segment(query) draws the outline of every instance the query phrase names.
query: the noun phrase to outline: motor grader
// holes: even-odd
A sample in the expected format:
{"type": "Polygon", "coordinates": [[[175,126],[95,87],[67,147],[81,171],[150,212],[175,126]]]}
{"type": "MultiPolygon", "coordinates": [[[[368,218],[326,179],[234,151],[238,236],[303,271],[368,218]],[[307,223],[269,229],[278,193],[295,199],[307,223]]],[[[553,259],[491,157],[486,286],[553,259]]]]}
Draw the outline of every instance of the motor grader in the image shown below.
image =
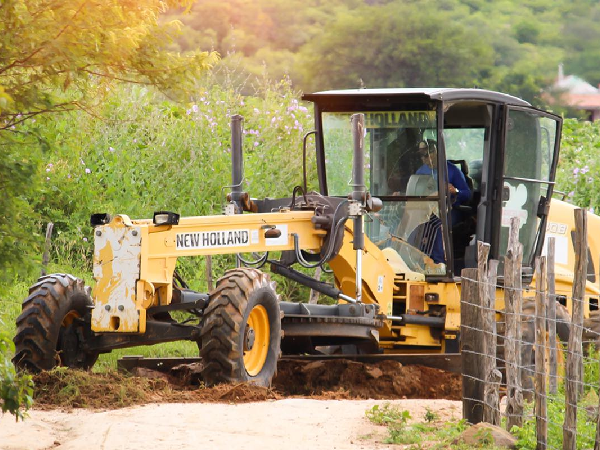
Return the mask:
{"type": "MultiPolygon", "coordinates": [[[[503,282],[503,258],[507,249],[510,218],[520,218],[519,240],[523,245],[523,278],[527,282],[532,279],[534,259],[542,253],[547,227],[556,237],[564,233],[567,258],[573,219],[563,215],[568,205],[551,201],[561,133],[561,117],[533,108],[526,101],[505,94],[477,89],[363,89],[319,92],[302,97],[315,105],[315,128],[304,139],[304,182],[287,198],[258,200],[243,190],[242,117],[232,117],[232,183],[222,215],[183,218],[173,211],[156,211],[152,219],[134,220],[125,215],[94,214],[90,220],[94,230],[94,290],[72,275],[58,274],[42,277],[32,286],[17,322],[15,365],[39,371],[59,365],[89,369],[100,354],[121,348],[179,340],[197,341],[202,362],[202,377],[206,383],[244,381],[268,386],[276,370],[278,358],[282,354],[420,355],[420,364],[460,352],[460,270],[477,266],[476,242],[490,243],[490,257],[499,260],[499,284],[503,282]],[[186,256],[236,254],[237,265],[224,273],[210,293],[190,290],[176,273],[177,260],[186,256]],[[281,299],[266,269],[336,300],[333,304],[292,303],[281,299]],[[469,201],[456,206],[447,191],[450,163],[460,170],[469,189],[469,201]],[[435,167],[429,174],[417,174],[424,161],[417,151],[420,141],[436,142],[435,167]],[[307,192],[306,159],[316,157],[319,192],[307,192]],[[333,284],[318,280],[299,268],[321,268],[333,272],[333,284]],[[186,311],[198,317],[196,322],[176,322],[173,311],[186,311]],[[430,253],[433,240],[442,245],[444,257],[434,262],[430,253]],[[316,143],[313,157],[306,151],[312,134],[316,143]],[[555,207],[560,215],[549,220],[555,207]]],[[[497,301],[498,311],[504,307],[501,289],[497,301]]],[[[591,295],[598,296],[597,286],[590,283],[591,295]]],[[[568,274],[561,278],[564,287],[569,285],[568,274]]]]}

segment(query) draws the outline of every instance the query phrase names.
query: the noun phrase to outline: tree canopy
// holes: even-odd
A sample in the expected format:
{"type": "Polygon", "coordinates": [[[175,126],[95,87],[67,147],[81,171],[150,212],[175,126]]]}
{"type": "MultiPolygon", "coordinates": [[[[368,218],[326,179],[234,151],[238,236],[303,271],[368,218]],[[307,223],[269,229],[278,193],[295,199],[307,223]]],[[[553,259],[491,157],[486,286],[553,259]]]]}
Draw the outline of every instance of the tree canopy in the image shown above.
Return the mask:
{"type": "Polygon", "coordinates": [[[508,0],[500,2],[488,0],[333,0],[326,2],[319,0],[197,0],[188,16],[178,16],[186,26],[178,43],[181,49],[193,49],[197,44],[213,48],[223,54],[223,62],[239,61],[247,73],[262,76],[265,71],[275,80],[288,74],[296,87],[304,91],[359,87],[361,82],[370,87],[435,85],[473,87],[501,90],[539,105],[543,103],[541,92],[554,82],[560,62],[564,63],[565,73],[579,75],[594,85],[600,83],[600,70],[596,63],[600,50],[600,5],[590,0],[508,0]]]}
{"type": "Polygon", "coordinates": [[[50,148],[35,124],[36,115],[82,109],[94,114],[94,110],[114,83],[126,82],[153,85],[174,96],[192,88],[199,76],[218,61],[218,53],[196,50],[178,54],[166,49],[166,43],[173,39],[182,24],[176,20],[163,21],[160,17],[170,7],[189,8],[192,0],[7,0],[0,4],[0,153],[0,208],[3,212],[0,216],[0,278],[9,277],[7,270],[12,267],[22,271],[30,256],[31,245],[39,241],[39,227],[23,226],[19,223],[33,224],[31,220],[23,221],[23,217],[35,217],[37,213],[31,206],[31,200],[39,190],[41,151],[50,148]],[[30,123],[24,129],[20,125],[29,119],[30,123]]]}
{"type": "Polygon", "coordinates": [[[176,54],[164,50],[164,44],[174,37],[181,24],[175,20],[160,22],[158,16],[171,6],[189,8],[192,0],[137,0],[133,1],[113,0],[5,0],[0,7],[0,116],[3,120],[0,124],[0,129],[10,129],[14,124],[40,113],[63,110],[75,107],[84,107],[98,95],[98,89],[115,80],[156,85],[163,89],[171,89],[183,85],[182,81],[193,79],[217,61],[217,54],[195,50],[185,54],[176,54]]]}

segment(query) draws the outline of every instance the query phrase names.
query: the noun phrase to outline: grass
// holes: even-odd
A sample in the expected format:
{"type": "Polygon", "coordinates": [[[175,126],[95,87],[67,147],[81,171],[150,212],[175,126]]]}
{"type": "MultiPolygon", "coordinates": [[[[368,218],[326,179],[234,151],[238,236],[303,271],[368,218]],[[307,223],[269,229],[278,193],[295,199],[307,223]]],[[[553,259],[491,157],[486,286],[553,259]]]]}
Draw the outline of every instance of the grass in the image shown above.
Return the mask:
{"type": "Polygon", "coordinates": [[[197,343],[186,341],[178,341],[146,346],[141,346],[114,350],[109,353],[101,354],[93,369],[94,372],[100,373],[116,369],[117,364],[117,360],[125,356],[130,355],[142,356],[148,358],[185,357],[197,357],[199,354],[197,343]]]}
{"type": "MultiPolygon", "coordinates": [[[[415,450],[424,448],[437,450],[445,449],[464,450],[474,448],[461,443],[455,442],[462,432],[468,428],[467,422],[463,419],[458,421],[442,422],[437,414],[428,408],[423,417],[423,422],[410,422],[412,418],[409,412],[388,403],[381,405],[375,405],[365,412],[367,418],[374,424],[387,427],[387,436],[383,442],[387,444],[402,445],[406,448],[415,450]]],[[[484,450],[492,450],[497,449],[486,436],[482,436],[478,448],[484,450]]],[[[360,438],[366,440],[375,436],[371,434],[360,438]]]]}

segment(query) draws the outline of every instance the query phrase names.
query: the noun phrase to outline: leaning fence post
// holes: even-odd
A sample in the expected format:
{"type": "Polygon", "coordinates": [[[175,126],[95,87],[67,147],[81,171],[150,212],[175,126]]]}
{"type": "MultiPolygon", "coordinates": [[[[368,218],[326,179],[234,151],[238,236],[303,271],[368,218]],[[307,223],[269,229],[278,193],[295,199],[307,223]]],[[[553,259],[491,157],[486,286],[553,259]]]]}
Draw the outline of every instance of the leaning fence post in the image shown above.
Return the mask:
{"type": "Polygon", "coordinates": [[[546,390],[545,352],[546,334],[546,301],[545,297],[546,285],[546,257],[538,257],[536,260],[536,275],[535,316],[535,399],[537,450],[545,450],[547,447],[547,413],[546,390]]]}
{"type": "Polygon", "coordinates": [[[206,271],[207,289],[209,293],[213,290],[213,278],[212,263],[212,259],[211,255],[207,255],[205,260],[206,262],[206,271]]]}
{"type": "Polygon", "coordinates": [[[549,237],[547,251],[547,299],[548,303],[547,316],[548,335],[549,345],[549,394],[554,395],[558,392],[557,365],[557,348],[556,325],[556,307],[555,284],[555,237],[549,237]]]}
{"type": "MultiPolygon", "coordinates": [[[[484,410],[483,421],[498,426],[500,422],[499,389],[502,377],[501,373],[497,368],[497,343],[496,316],[495,304],[498,260],[491,260],[488,262],[487,285],[485,290],[486,294],[483,301],[483,310],[485,345],[485,353],[486,355],[484,372],[485,376],[484,399],[484,410]]],[[[487,247],[486,255],[489,251],[489,244],[485,244],[487,247]]]]}
{"type": "Polygon", "coordinates": [[[574,281],[572,295],[572,318],[568,344],[565,393],[565,418],[563,426],[563,450],[575,450],[576,446],[577,420],[577,407],[579,392],[583,387],[582,380],[582,368],[583,364],[582,347],[583,315],[583,304],[587,272],[587,222],[586,211],[582,209],[576,209],[574,213],[575,219],[575,256],[574,281]]]}
{"type": "Polygon", "coordinates": [[[45,276],[47,274],[46,270],[50,259],[51,241],[53,228],[54,223],[50,222],[47,225],[45,239],[45,245],[43,254],[42,259],[42,263],[41,276],[45,276]]]}
{"type": "Polygon", "coordinates": [[[600,450],[600,396],[599,398],[599,402],[597,407],[598,409],[598,414],[596,414],[596,432],[595,439],[594,450],[600,450]]]}
{"type": "Polygon", "coordinates": [[[522,426],[523,416],[523,398],[520,378],[521,352],[521,342],[520,319],[522,307],[522,286],[521,269],[523,248],[519,241],[519,218],[512,218],[510,224],[510,231],[507,252],[505,258],[504,276],[505,280],[505,329],[504,350],[506,373],[507,397],[507,404],[505,412],[507,418],[506,427],[509,432],[513,426],[522,426]]]}
{"type": "Polygon", "coordinates": [[[479,297],[478,278],[478,270],[473,268],[462,269],[461,276],[461,330],[460,337],[461,345],[463,418],[473,424],[480,423],[483,419],[483,366],[482,362],[483,350],[483,341],[480,334],[482,329],[481,308],[481,301],[479,297]]]}

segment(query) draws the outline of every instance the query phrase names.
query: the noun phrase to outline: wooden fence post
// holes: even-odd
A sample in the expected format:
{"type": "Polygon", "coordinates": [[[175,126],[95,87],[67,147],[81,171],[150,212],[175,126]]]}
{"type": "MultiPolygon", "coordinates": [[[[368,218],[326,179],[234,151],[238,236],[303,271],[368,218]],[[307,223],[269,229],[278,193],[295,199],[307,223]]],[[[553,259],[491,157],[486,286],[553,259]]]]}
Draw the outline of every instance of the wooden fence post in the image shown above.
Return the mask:
{"type": "Polygon", "coordinates": [[[546,257],[538,257],[536,260],[536,266],[535,270],[536,276],[535,319],[535,401],[537,450],[545,450],[547,447],[547,413],[546,390],[545,350],[546,338],[546,297],[545,293],[546,289],[546,257]]]}
{"type": "Polygon", "coordinates": [[[42,263],[41,276],[45,276],[47,273],[47,266],[49,262],[50,258],[51,244],[51,240],[53,228],[53,223],[49,222],[47,225],[45,239],[45,245],[43,254],[42,259],[42,263]]]}
{"type": "MultiPolygon", "coordinates": [[[[310,290],[310,291],[308,304],[317,304],[319,299],[319,292],[313,289],[310,290]]],[[[315,279],[320,281],[322,273],[322,267],[318,266],[315,271],[314,279],[315,277],[315,279]]]]}
{"type": "MultiPolygon", "coordinates": [[[[484,399],[484,410],[483,421],[498,426],[500,425],[499,389],[502,378],[501,372],[497,369],[497,346],[496,311],[495,307],[498,260],[490,260],[488,263],[486,294],[483,301],[483,310],[485,345],[485,353],[486,355],[484,372],[485,376],[484,399]]],[[[486,254],[489,253],[489,245],[487,244],[486,254]]]]}
{"type": "Polygon", "coordinates": [[[557,367],[557,346],[556,323],[556,307],[555,284],[555,237],[548,238],[547,257],[547,275],[548,299],[547,318],[549,349],[549,393],[554,396],[558,390],[557,367]]]}
{"type": "Polygon", "coordinates": [[[207,287],[207,291],[210,292],[213,290],[213,280],[212,263],[212,259],[211,255],[207,255],[205,260],[206,264],[206,273],[207,287]]]}
{"type": "Polygon", "coordinates": [[[599,402],[597,407],[598,409],[598,413],[596,416],[596,433],[595,437],[594,450],[600,450],[600,395],[599,398],[599,402]]]}
{"type": "Polygon", "coordinates": [[[506,373],[507,397],[507,404],[505,412],[507,418],[506,427],[509,432],[513,426],[522,426],[523,416],[523,398],[520,373],[521,359],[521,332],[520,319],[522,308],[522,286],[521,269],[523,248],[519,241],[519,218],[511,218],[508,247],[505,259],[504,275],[505,285],[505,327],[504,350],[506,373]]]}
{"type": "Polygon", "coordinates": [[[595,439],[594,450],[600,450],[600,397],[599,399],[598,409],[599,413],[597,414],[596,421],[596,432],[595,439]]]}
{"type": "Polygon", "coordinates": [[[460,335],[461,345],[462,375],[462,388],[463,418],[473,424],[480,423],[483,419],[483,367],[482,360],[484,345],[481,335],[482,324],[481,301],[479,297],[478,276],[478,270],[473,268],[462,269],[461,276],[461,331],[460,335]]]}
{"type": "Polygon", "coordinates": [[[582,209],[576,209],[574,212],[576,229],[575,234],[575,257],[574,280],[572,296],[572,318],[568,345],[566,375],[565,396],[565,418],[563,426],[563,450],[576,450],[577,416],[577,406],[580,389],[583,389],[582,378],[583,357],[582,352],[583,306],[587,273],[587,220],[586,211],[582,209]]]}

